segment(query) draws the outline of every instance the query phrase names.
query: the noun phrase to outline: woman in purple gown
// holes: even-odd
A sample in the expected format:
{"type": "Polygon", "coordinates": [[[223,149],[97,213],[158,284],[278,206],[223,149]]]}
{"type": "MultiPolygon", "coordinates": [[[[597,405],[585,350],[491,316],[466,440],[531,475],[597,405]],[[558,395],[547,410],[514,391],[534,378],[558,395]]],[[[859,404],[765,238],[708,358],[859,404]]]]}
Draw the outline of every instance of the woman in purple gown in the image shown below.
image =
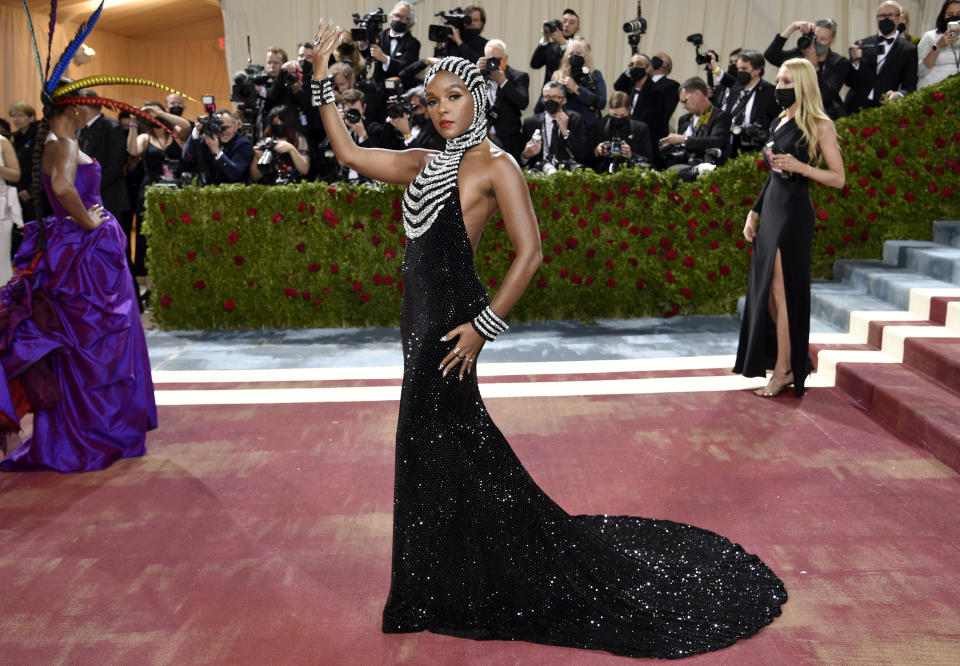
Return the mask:
{"type": "Polygon", "coordinates": [[[134,289],[125,258],[126,241],[117,220],[103,208],[100,197],[101,166],[80,151],[74,137],[81,124],[77,105],[48,106],[39,131],[34,163],[36,189],[42,181],[53,209],[53,215],[26,224],[23,243],[16,257],[17,275],[0,290],[0,426],[3,436],[20,430],[20,417],[33,410],[33,434],[0,463],[0,470],[54,469],[63,472],[81,472],[105,468],[117,459],[145,454],[145,433],[158,424],[147,348],[134,289]]]}

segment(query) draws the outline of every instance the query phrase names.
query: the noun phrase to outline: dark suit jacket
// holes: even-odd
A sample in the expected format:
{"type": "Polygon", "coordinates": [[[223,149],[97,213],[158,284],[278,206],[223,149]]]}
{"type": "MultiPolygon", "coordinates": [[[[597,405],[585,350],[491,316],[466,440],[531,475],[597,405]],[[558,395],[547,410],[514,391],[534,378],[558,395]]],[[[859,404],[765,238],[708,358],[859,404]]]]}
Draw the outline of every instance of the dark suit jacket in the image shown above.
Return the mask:
{"type": "Polygon", "coordinates": [[[82,151],[95,159],[101,165],[102,173],[100,188],[104,207],[116,217],[132,209],[126,185],[125,174],[127,157],[126,142],[126,133],[115,119],[101,115],[89,126],[80,130],[79,146],[82,151]]]}
{"type": "MultiPolygon", "coordinates": [[[[590,154],[588,130],[582,117],[578,112],[565,110],[569,118],[568,125],[569,135],[567,139],[561,137],[558,146],[558,153],[561,160],[572,159],[582,164],[589,164],[592,160],[590,154]]],[[[522,142],[524,146],[531,138],[536,129],[541,129],[541,136],[546,134],[544,117],[545,113],[537,113],[523,121],[523,135],[522,142]]],[[[547,140],[544,136],[543,143],[543,148],[539,154],[531,158],[524,166],[538,169],[544,161],[547,140]]]]}
{"type": "Polygon", "coordinates": [[[222,155],[218,158],[214,157],[203,138],[195,138],[192,133],[183,146],[181,166],[185,171],[196,171],[200,166],[204,184],[245,183],[249,181],[249,167],[254,155],[253,146],[246,136],[238,134],[229,142],[221,145],[222,155]]]}
{"type": "MultiPolygon", "coordinates": [[[[768,127],[771,121],[780,111],[774,96],[775,88],[772,84],[760,78],[753,93],[753,101],[749,117],[744,117],[742,124],[761,124],[764,128],[768,127]]],[[[736,122],[737,116],[743,106],[740,99],[743,88],[738,82],[731,90],[724,110],[730,114],[732,123],[736,122]]]]}
{"type": "Polygon", "coordinates": [[[479,35],[467,37],[462,39],[462,43],[458,46],[454,41],[448,40],[443,47],[437,48],[435,46],[434,53],[435,57],[455,56],[464,58],[475,64],[480,58],[484,57],[485,46],[488,40],[479,35]]]}
{"type": "Polygon", "coordinates": [[[874,106],[878,105],[882,95],[888,91],[912,92],[916,90],[917,80],[918,54],[916,45],[899,35],[887,49],[886,58],[881,69],[877,71],[877,51],[875,47],[881,38],[876,34],[861,40],[861,46],[874,47],[861,59],[859,68],[862,79],[861,84],[848,92],[845,102],[848,113],[853,113],[867,105],[874,106]],[[867,100],[871,90],[875,91],[873,101],[867,100]]]}
{"type": "Polygon", "coordinates": [[[545,66],[545,72],[544,85],[550,80],[553,74],[560,66],[564,49],[554,41],[550,40],[546,45],[540,44],[539,40],[531,58],[530,65],[531,69],[538,69],[545,66]]]}
{"type": "Polygon", "coordinates": [[[390,57],[388,69],[384,70],[382,63],[373,61],[373,79],[381,84],[386,78],[399,76],[401,71],[407,66],[419,60],[420,52],[420,42],[407,31],[397,40],[396,48],[391,52],[390,46],[391,42],[390,31],[385,29],[380,35],[378,42],[384,53],[390,57]]]}
{"type": "Polygon", "coordinates": [[[673,113],[679,101],[679,82],[665,76],[654,82],[654,86],[658,88],[663,92],[665,101],[665,111],[668,122],[673,113]]]}
{"type": "MultiPolygon", "coordinates": [[[[729,113],[718,108],[714,107],[710,120],[707,124],[694,131],[694,134],[686,139],[685,146],[688,152],[699,157],[704,156],[707,149],[712,148],[720,148],[723,152],[724,157],[727,155],[730,135],[731,118],[729,113]]],[[[692,118],[692,114],[688,113],[679,118],[677,130],[678,134],[684,134],[692,118]]]]}
{"type": "Polygon", "coordinates": [[[520,163],[523,146],[521,117],[523,110],[529,105],[529,75],[507,66],[505,73],[507,81],[498,89],[496,100],[491,109],[490,116],[496,116],[496,119],[491,121],[491,126],[494,131],[494,142],[512,155],[520,163]]]}
{"type": "MultiPolygon", "coordinates": [[[[862,77],[860,70],[854,69],[848,59],[831,50],[824,61],[817,64],[818,83],[825,110],[833,120],[848,115],[840,94],[844,84],[852,89],[861,84],[862,77]]],[[[781,66],[784,61],[791,58],[803,56],[799,49],[783,50],[787,39],[777,34],[763,55],[767,62],[777,67],[781,66]]]]}
{"type": "MultiPolygon", "coordinates": [[[[668,134],[668,118],[666,98],[663,89],[648,78],[641,87],[639,93],[639,98],[632,110],[631,117],[646,124],[652,140],[656,142],[668,134]]],[[[625,71],[618,78],[613,85],[615,90],[624,92],[631,97],[631,105],[635,91],[635,84],[625,71]]]]}
{"type": "MultiPolygon", "coordinates": [[[[653,146],[647,125],[643,122],[632,118],[628,118],[630,125],[627,135],[618,137],[628,142],[633,157],[642,157],[648,162],[653,162],[654,158],[653,146]]],[[[613,139],[614,132],[611,116],[606,116],[593,125],[589,148],[592,153],[598,144],[613,139]]],[[[597,162],[598,167],[603,166],[609,161],[601,157],[597,162]]]]}

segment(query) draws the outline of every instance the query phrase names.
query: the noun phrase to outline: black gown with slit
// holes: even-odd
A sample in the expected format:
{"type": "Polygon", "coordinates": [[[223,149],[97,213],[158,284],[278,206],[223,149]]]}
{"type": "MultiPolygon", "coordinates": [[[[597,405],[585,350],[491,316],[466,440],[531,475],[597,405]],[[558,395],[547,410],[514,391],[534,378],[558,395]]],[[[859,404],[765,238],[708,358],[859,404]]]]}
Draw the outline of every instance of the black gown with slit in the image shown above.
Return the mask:
{"type": "MultiPolygon", "coordinates": [[[[795,395],[803,395],[805,379],[812,368],[809,355],[811,245],[815,224],[815,213],[809,191],[809,180],[798,173],[777,173],[771,170],[753,207],[761,216],[753,247],[746,299],[734,371],[748,377],[766,377],[766,370],[774,367],[777,354],[776,328],[769,311],[768,301],[777,250],[780,249],[791,347],[790,368],[793,372],[795,395]]],[[[802,133],[794,120],[790,119],[777,129],[782,118],[777,117],[771,127],[771,138],[767,145],[771,152],[778,154],[788,153],[805,163],[809,162],[810,152],[802,133]]]]}
{"type": "Polygon", "coordinates": [[[453,371],[444,378],[437,367],[455,343],[439,339],[448,331],[473,319],[491,301],[475,270],[473,251],[464,226],[458,187],[452,186],[447,196],[436,198],[432,209],[441,208],[427,231],[406,240],[402,321],[404,372],[397,436],[391,589],[382,618],[384,633],[427,631],[475,639],[516,640],[602,650],[626,656],[676,658],[725,647],[760,630],[779,615],[788,595],[781,581],[759,558],[721,536],[693,526],[668,521],[625,516],[570,516],[537,486],[485,410],[474,373],[459,381],[453,371]]]}

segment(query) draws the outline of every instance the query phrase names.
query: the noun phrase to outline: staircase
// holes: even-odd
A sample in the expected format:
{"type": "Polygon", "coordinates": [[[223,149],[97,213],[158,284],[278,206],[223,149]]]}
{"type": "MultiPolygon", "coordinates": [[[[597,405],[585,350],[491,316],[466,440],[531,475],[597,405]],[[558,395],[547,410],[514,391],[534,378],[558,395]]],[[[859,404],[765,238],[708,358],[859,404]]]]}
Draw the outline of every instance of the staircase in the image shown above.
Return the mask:
{"type": "Polygon", "coordinates": [[[849,333],[826,342],[810,343],[817,370],[817,385],[836,385],[879,422],[903,438],[922,447],[953,469],[960,471],[960,221],[934,222],[934,241],[887,241],[882,260],[838,260],[834,266],[835,282],[815,282],[811,288],[811,316],[849,333]]]}

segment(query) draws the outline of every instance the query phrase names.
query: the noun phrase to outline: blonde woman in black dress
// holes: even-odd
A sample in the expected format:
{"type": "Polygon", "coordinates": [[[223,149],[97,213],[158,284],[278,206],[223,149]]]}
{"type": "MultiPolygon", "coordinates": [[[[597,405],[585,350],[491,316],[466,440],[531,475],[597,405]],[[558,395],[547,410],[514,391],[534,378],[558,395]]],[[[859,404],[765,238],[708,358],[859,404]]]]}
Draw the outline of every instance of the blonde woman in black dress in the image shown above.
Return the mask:
{"type": "Polygon", "coordinates": [[[745,239],[754,243],[745,310],[734,371],[749,377],[765,377],[768,368],[774,371],[766,386],[754,392],[760,397],[775,397],[792,384],[796,395],[802,395],[809,368],[810,272],[811,243],[815,225],[815,213],[809,191],[810,180],[838,189],[845,184],[845,172],[834,125],[824,111],[814,68],[805,58],[794,58],[785,62],[778,71],[775,96],[783,111],[771,125],[771,138],[764,149],[764,156],[771,171],[755,204],[747,216],[743,232],[745,239]],[[757,223],[762,214],[762,224],[758,228],[757,223]]]}

